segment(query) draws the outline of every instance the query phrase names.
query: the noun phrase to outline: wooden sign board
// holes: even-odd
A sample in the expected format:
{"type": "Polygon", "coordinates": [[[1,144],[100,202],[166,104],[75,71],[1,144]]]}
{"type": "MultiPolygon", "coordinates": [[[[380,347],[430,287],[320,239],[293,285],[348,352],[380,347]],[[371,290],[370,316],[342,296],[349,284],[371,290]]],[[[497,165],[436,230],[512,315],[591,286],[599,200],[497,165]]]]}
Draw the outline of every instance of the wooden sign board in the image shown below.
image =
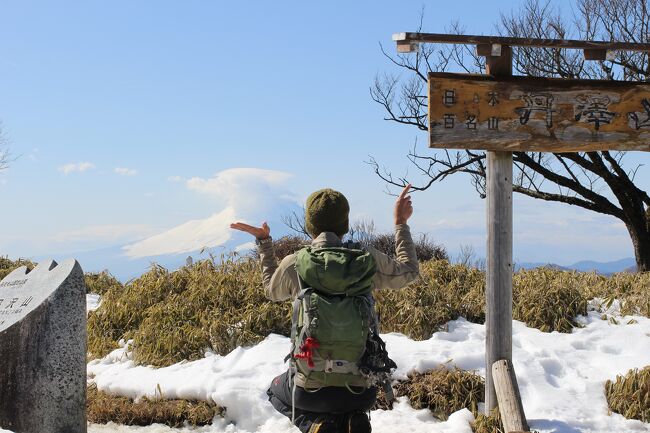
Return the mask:
{"type": "Polygon", "coordinates": [[[650,84],[614,81],[553,79],[518,77],[495,77],[487,75],[475,75],[440,73],[429,73],[429,118],[430,148],[473,149],[504,151],[567,152],[606,150],[631,150],[650,151],[650,84]]]}

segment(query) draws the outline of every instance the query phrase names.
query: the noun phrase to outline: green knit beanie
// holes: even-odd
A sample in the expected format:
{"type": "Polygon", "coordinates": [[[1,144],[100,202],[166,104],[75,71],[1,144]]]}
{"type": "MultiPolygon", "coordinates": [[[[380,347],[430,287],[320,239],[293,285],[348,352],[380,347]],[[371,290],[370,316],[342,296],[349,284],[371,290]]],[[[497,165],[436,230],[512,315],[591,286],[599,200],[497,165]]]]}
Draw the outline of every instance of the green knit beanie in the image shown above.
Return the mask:
{"type": "Polygon", "coordinates": [[[314,238],[323,232],[333,232],[340,236],[342,236],[348,232],[349,220],[348,221],[349,205],[347,200],[343,194],[337,191],[328,188],[314,192],[307,198],[305,214],[305,227],[308,233],[314,238]]]}

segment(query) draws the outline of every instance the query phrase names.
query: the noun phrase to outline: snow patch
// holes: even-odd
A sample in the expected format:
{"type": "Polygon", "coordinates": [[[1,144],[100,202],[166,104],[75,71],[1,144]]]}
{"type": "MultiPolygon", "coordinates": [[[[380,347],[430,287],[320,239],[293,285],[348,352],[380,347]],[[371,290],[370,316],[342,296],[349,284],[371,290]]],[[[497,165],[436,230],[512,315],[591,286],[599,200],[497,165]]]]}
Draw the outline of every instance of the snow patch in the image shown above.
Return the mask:
{"type": "Polygon", "coordinates": [[[91,294],[86,294],[86,307],[87,313],[95,310],[100,307],[101,301],[101,296],[97,294],[89,293],[91,294]]]}
{"type": "MultiPolygon", "coordinates": [[[[604,382],[633,368],[650,365],[650,319],[641,316],[617,317],[617,321],[602,320],[600,311],[590,311],[582,320],[584,327],[574,329],[572,333],[544,333],[513,320],[513,358],[526,414],[532,429],[545,433],[573,433],[650,432],[650,424],[629,420],[617,414],[609,415],[604,393],[604,382]]],[[[283,415],[276,412],[267,400],[266,390],[272,378],[284,372],[287,367],[282,361],[291,346],[288,338],[272,334],[256,346],[237,348],[224,357],[207,352],[205,358],[157,369],[145,366],[136,366],[131,359],[128,342],[102,359],[88,362],[89,382],[95,382],[100,390],[136,399],[145,396],[155,396],[161,390],[164,397],[213,401],[227,409],[224,419],[218,418],[212,426],[196,429],[172,429],[162,426],[140,428],[90,425],[90,433],[139,431],[149,433],[167,432],[256,433],[294,433],[298,432],[283,415]]],[[[390,355],[397,363],[396,379],[405,378],[409,371],[423,372],[441,365],[456,366],[485,375],[485,327],[462,318],[448,323],[447,331],[435,333],[426,341],[414,341],[399,333],[383,334],[390,355]]],[[[435,419],[428,410],[414,410],[405,397],[398,399],[392,411],[375,410],[370,414],[374,433],[414,432],[471,433],[472,413],[465,409],[452,414],[445,423],[435,419]]]]}

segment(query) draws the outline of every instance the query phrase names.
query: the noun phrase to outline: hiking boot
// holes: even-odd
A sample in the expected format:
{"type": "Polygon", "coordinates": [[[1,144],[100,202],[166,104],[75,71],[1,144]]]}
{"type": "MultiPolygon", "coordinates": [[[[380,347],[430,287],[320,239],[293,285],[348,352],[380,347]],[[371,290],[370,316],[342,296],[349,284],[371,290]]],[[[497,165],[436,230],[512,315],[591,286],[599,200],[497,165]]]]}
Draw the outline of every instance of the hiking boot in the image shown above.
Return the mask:
{"type": "Polygon", "coordinates": [[[339,433],[340,431],[337,425],[333,420],[320,418],[313,423],[307,433],[339,433]]]}
{"type": "Polygon", "coordinates": [[[371,425],[368,417],[366,413],[361,412],[357,412],[349,415],[344,426],[344,433],[371,433],[371,425]]]}

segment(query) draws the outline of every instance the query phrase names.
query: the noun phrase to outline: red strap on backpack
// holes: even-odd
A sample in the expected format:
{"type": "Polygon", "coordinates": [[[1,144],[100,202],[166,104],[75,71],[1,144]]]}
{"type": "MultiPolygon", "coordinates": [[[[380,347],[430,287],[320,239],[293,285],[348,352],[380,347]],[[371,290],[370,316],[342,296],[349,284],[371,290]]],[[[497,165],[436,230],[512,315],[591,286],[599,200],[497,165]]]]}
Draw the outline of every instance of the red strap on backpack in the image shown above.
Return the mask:
{"type": "Polygon", "coordinates": [[[320,347],[319,343],[314,337],[309,337],[304,340],[306,341],[300,346],[300,353],[295,354],[295,358],[306,359],[309,368],[314,368],[315,365],[313,361],[313,349],[320,347]]]}

